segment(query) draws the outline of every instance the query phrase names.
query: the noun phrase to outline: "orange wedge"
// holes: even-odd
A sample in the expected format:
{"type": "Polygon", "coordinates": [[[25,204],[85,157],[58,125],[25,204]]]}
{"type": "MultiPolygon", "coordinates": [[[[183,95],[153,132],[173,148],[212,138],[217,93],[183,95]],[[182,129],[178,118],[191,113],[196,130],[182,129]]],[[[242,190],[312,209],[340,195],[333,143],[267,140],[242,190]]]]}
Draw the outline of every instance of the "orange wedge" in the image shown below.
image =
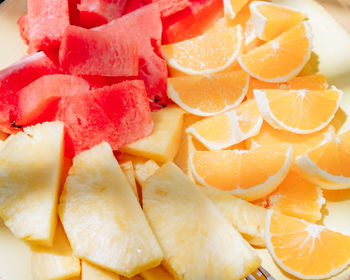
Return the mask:
{"type": "Polygon", "coordinates": [[[250,0],[225,0],[223,1],[224,5],[224,10],[225,16],[226,16],[231,19],[234,19],[236,16],[249,1],[250,0]]]}
{"type": "Polygon", "coordinates": [[[273,209],[286,215],[304,219],[310,222],[315,222],[320,220],[322,216],[321,209],[325,202],[325,200],[319,187],[302,179],[302,177],[295,171],[291,170],[283,181],[273,193],[268,196],[267,201],[270,209],[273,209]]]}
{"type": "Polygon", "coordinates": [[[268,82],[284,82],[296,76],[303,68],[309,59],[311,54],[312,46],[312,34],[310,26],[305,22],[303,22],[283,33],[275,39],[255,48],[239,57],[238,61],[241,67],[249,74],[257,79],[268,82]]]}
{"type": "Polygon", "coordinates": [[[249,150],[235,150],[213,151],[198,151],[191,154],[190,161],[192,171],[195,178],[201,185],[217,188],[231,193],[250,201],[264,197],[276,189],[279,184],[283,181],[289,170],[293,159],[291,146],[287,144],[286,145],[268,146],[260,146],[254,147],[249,150]]]}
{"type": "Polygon", "coordinates": [[[339,107],[342,94],[343,93],[334,87],[331,89],[314,91],[312,90],[269,90],[257,89],[253,90],[255,99],[259,109],[265,121],[275,128],[284,130],[300,134],[309,134],[320,130],[327,126],[333,118],[339,107]]]}
{"type": "Polygon", "coordinates": [[[249,6],[254,24],[255,30],[257,37],[265,41],[270,41],[289,29],[298,24],[305,18],[304,14],[296,10],[289,8],[276,4],[263,1],[253,1],[249,6]]]}
{"type": "Polygon", "coordinates": [[[216,73],[209,75],[202,75],[178,77],[168,78],[168,87],[167,92],[170,99],[171,99],[186,111],[192,114],[202,116],[210,116],[218,114],[231,109],[235,107],[242,102],[248,89],[249,81],[249,76],[243,71],[233,71],[235,72],[220,73],[216,73]]]}
{"type": "Polygon", "coordinates": [[[187,40],[167,45],[163,45],[161,48],[162,57],[166,59],[169,65],[173,68],[187,74],[192,74],[201,75],[210,74],[224,70],[230,67],[236,60],[241,51],[243,38],[241,25],[221,28],[221,25],[217,25],[200,36],[187,40]]]}
{"type": "Polygon", "coordinates": [[[295,163],[304,178],[315,184],[316,184],[325,189],[345,189],[350,188],[350,151],[349,147],[350,139],[350,131],[346,132],[333,138],[333,139],[301,156],[297,157],[295,163]]]}
{"type": "Polygon", "coordinates": [[[247,94],[246,93],[247,98],[254,98],[253,89],[284,89],[282,90],[291,89],[296,89],[319,90],[323,90],[328,88],[327,80],[325,76],[321,74],[315,74],[299,77],[295,77],[284,83],[270,83],[251,78],[249,84],[249,88],[247,94]]]}
{"type": "Polygon", "coordinates": [[[204,119],[195,123],[185,131],[193,136],[210,150],[217,150],[224,149],[239,143],[248,138],[256,135],[259,133],[263,120],[254,100],[250,100],[241,104],[235,109],[222,114],[204,119]]]}
{"type": "Polygon", "coordinates": [[[265,233],[266,247],[276,263],[285,271],[301,279],[324,279],[335,275],[347,267],[350,263],[350,236],[327,229],[326,227],[306,222],[306,221],[284,215],[274,211],[269,210],[267,215],[265,233]]]}

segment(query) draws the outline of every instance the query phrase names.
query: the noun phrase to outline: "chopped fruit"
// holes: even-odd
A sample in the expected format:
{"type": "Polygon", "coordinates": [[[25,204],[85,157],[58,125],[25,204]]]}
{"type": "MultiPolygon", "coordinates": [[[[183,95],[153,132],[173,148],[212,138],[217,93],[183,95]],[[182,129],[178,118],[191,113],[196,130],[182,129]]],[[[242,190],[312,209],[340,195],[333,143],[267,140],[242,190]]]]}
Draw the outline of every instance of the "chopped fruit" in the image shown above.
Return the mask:
{"type": "Polygon", "coordinates": [[[222,114],[204,119],[195,123],[185,131],[193,136],[210,150],[217,150],[224,149],[241,142],[246,139],[256,135],[259,133],[263,120],[254,100],[248,100],[240,105],[235,109],[222,114]]]}
{"type": "MultiPolygon", "coordinates": [[[[87,92],[84,94],[63,97],[59,103],[59,108],[57,118],[65,123],[68,136],[72,142],[72,146],[69,155],[78,153],[104,141],[108,141],[114,150],[115,150],[126,144],[131,143],[150,134],[153,128],[153,123],[144,85],[144,82],[135,80],[137,81],[127,81],[87,92]]],[[[169,149],[174,148],[170,145],[169,149]]]]}
{"type": "Polygon", "coordinates": [[[148,178],[152,176],[159,168],[159,166],[155,161],[151,160],[147,160],[146,162],[142,163],[135,164],[135,174],[137,182],[141,185],[143,185],[144,182],[148,180],[148,178]]]}
{"type": "Polygon", "coordinates": [[[144,280],[173,280],[174,278],[161,266],[155,268],[142,272],[141,275],[144,280]]]}
{"type": "Polygon", "coordinates": [[[126,153],[138,156],[152,159],[158,162],[163,162],[172,161],[176,154],[179,148],[181,136],[181,131],[183,123],[183,117],[184,111],[180,108],[176,106],[168,106],[168,107],[152,113],[152,117],[154,124],[153,132],[148,136],[135,142],[122,147],[120,150],[126,153]]]}
{"type": "Polygon", "coordinates": [[[203,75],[168,78],[168,97],[189,113],[201,116],[210,116],[218,114],[231,109],[235,107],[242,102],[248,89],[249,81],[249,76],[243,71],[234,71],[236,72],[221,73],[209,75],[203,75]]]}
{"type": "Polygon", "coordinates": [[[87,92],[90,88],[89,82],[79,77],[69,75],[57,74],[55,75],[45,75],[39,78],[24,88],[19,93],[19,98],[18,113],[16,123],[16,125],[25,126],[45,121],[51,121],[55,119],[57,110],[57,104],[61,96],[81,94],[87,92]]]}
{"type": "Polygon", "coordinates": [[[181,143],[178,153],[174,159],[174,163],[194,182],[194,179],[192,173],[190,162],[190,154],[196,151],[196,149],[193,143],[193,141],[192,136],[188,135],[187,134],[181,143]]]}
{"type": "Polygon", "coordinates": [[[320,62],[319,57],[314,51],[312,51],[309,59],[303,68],[298,75],[299,76],[304,76],[311,75],[315,74],[319,72],[319,66],[320,62]]]}
{"type": "Polygon", "coordinates": [[[202,187],[201,189],[204,194],[210,198],[215,205],[225,217],[242,235],[251,245],[262,247],[265,247],[264,232],[265,226],[265,222],[267,210],[265,208],[257,206],[235,196],[229,193],[221,191],[217,189],[209,187],[202,187]]]}
{"type": "Polygon", "coordinates": [[[188,0],[149,0],[146,2],[153,3],[158,3],[162,18],[165,18],[174,14],[190,6],[191,6],[191,2],[188,0]]]}
{"type": "Polygon", "coordinates": [[[163,56],[167,61],[170,66],[184,73],[202,75],[210,74],[228,69],[236,60],[241,51],[243,43],[242,29],[240,25],[232,27],[219,28],[215,26],[204,34],[195,38],[168,45],[163,45],[161,48],[161,52],[163,56]]]}
{"type": "Polygon", "coordinates": [[[230,19],[234,19],[236,16],[241,10],[249,1],[250,0],[224,0],[223,3],[224,3],[224,7],[225,15],[229,17],[230,19]]]}
{"type": "Polygon", "coordinates": [[[182,171],[172,163],[165,163],[143,186],[143,207],[149,222],[164,252],[164,265],[175,279],[218,279],[222,280],[229,279],[242,279],[259,267],[260,261],[250,246],[224,217],[214,205],[182,171]]]}
{"type": "Polygon", "coordinates": [[[328,229],[324,226],[314,224],[278,213],[270,210],[267,215],[265,233],[266,245],[275,262],[284,270],[292,275],[302,279],[325,279],[337,274],[350,264],[350,236],[334,231],[328,229]]]}
{"type": "Polygon", "coordinates": [[[350,152],[349,148],[350,138],[350,130],[340,135],[336,136],[305,154],[297,158],[295,163],[304,178],[313,183],[320,186],[321,188],[334,190],[335,189],[343,189],[350,188],[350,152]]]}
{"type": "Polygon", "coordinates": [[[245,39],[244,40],[244,48],[243,53],[249,52],[251,50],[263,44],[265,42],[261,40],[256,36],[255,29],[252,18],[249,18],[244,27],[244,32],[243,34],[245,39]]]}
{"type": "Polygon", "coordinates": [[[311,54],[312,46],[312,34],[310,26],[305,21],[285,32],[273,40],[261,46],[254,48],[247,53],[237,58],[240,65],[248,74],[257,79],[268,82],[284,82],[296,76],[303,68],[309,59],[311,54]]]}
{"type": "Polygon", "coordinates": [[[255,200],[263,197],[275,190],[283,180],[287,174],[291,166],[293,158],[293,153],[292,146],[287,144],[280,145],[268,145],[253,147],[249,150],[201,151],[194,152],[191,156],[191,166],[194,177],[202,186],[214,187],[229,192],[247,200],[255,200]]]}
{"type": "Polygon", "coordinates": [[[70,25],[69,12],[69,7],[68,0],[28,0],[27,3],[28,13],[27,17],[29,40],[29,45],[38,50],[42,50],[50,48],[58,48],[66,27],[70,25]]]}
{"type": "Polygon", "coordinates": [[[120,276],[119,275],[109,271],[105,270],[102,268],[92,264],[83,260],[81,264],[81,280],[120,280],[120,276]]]}
{"type": "Polygon", "coordinates": [[[111,37],[100,31],[90,30],[75,26],[69,26],[65,31],[60,47],[59,54],[59,59],[61,67],[70,73],[76,75],[89,75],[112,76],[137,76],[138,70],[138,59],[137,46],[135,40],[131,40],[130,37],[122,33],[118,33],[116,37],[111,37]]]}
{"type": "Polygon", "coordinates": [[[334,138],[336,133],[334,127],[330,125],[322,130],[320,131],[309,134],[296,134],[291,132],[275,129],[269,125],[265,123],[263,123],[259,134],[247,140],[247,145],[248,147],[253,145],[253,142],[263,145],[268,144],[272,145],[284,143],[290,143],[293,147],[293,154],[294,158],[295,158],[308,152],[314,148],[334,138]]]}
{"type": "Polygon", "coordinates": [[[267,197],[267,203],[269,208],[280,212],[287,215],[303,219],[313,223],[318,221],[322,218],[321,209],[325,201],[320,188],[302,179],[300,175],[296,171],[291,170],[283,181],[274,192],[267,197]]]}
{"type": "Polygon", "coordinates": [[[62,226],[60,223],[58,223],[56,232],[52,247],[36,246],[31,246],[32,252],[32,268],[33,278],[36,280],[44,280],[53,279],[57,280],[64,279],[69,279],[76,276],[79,276],[81,271],[79,259],[73,255],[73,253],[62,226]]]}
{"type": "Polygon", "coordinates": [[[339,107],[342,94],[342,92],[333,87],[332,89],[322,90],[289,90],[259,89],[253,90],[256,103],[265,121],[275,128],[280,129],[299,134],[309,134],[320,130],[327,126],[330,123],[339,107]]]}
{"type": "Polygon", "coordinates": [[[6,140],[0,151],[0,217],[16,237],[37,244],[48,246],[52,245],[56,228],[57,218],[57,200],[59,189],[61,170],[63,163],[63,124],[59,122],[52,122],[24,128],[24,132],[19,132],[6,140]]]}
{"type": "Polygon", "coordinates": [[[265,41],[269,41],[272,40],[284,32],[300,23],[301,21],[305,19],[305,15],[298,11],[284,6],[273,3],[269,3],[264,1],[254,1],[249,5],[257,37],[265,41]]]}
{"type": "Polygon", "coordinates": [[[223,16],[223,0],[190,0],[191,5],[185,9],[173,15],[163,19],[163,43],[168,44],[177,42],[189,39],[202,34],[209,28],[213,25],[216,20],[223,16]]]}
{"type": "Polygon", "coordinates": [[[20,35],[25,44],[29,45],[29,31],[28,20],[28,16],[27,14],[22,16],[18,19],[17,23],[19,27],[19,29],[20,35]]]}
{"type": "Polygon", "coordinates": [[[120,167],[127,179],[132,189],[136,196],[137,198],[138,196],[137,186],[136,184],[135,175],[132,161],[131,160],[120,163],[119,162],[120,167]]]}
{"type": "Polygon", "coordinates": [[[124,276],[131,277],[145,270],[158,266],[162,259],[162,252],[147,222],[137,199],[131,189],[115,158],[109,145],[104,142],[86,151],[73,158],[73,165],[69,172],[60,201],[58,211],[63,225],[75,255],[83,259],[124,276]]]}
{"type": "Polygon", "coordinates": [[[313,74],[315,75],[310,75],[299,77],[295,77],[286,82],[282,83],[270,83],[262,81],[252,78],[250,80],[249,87],[248,91],[246,95],[248,99],[254,97],[253,89],[278,89],[285,90],[289,89],[302,90],[324,90],[328,88],[327,80],[325,76],[321,74],[313,74]]]}

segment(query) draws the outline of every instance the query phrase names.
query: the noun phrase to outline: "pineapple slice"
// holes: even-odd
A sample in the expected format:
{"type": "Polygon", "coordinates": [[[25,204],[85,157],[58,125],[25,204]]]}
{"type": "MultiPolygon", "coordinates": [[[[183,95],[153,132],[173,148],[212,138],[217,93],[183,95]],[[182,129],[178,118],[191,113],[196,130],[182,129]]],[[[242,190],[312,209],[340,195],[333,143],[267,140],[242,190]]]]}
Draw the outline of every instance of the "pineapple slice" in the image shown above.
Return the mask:
{"type": "Polygon", "coordinates": [[[152,118],[154,122],[154,129],[151,135],[121,148],[120,150],[126,153],[151,159],[155,161],[162,162],[172,161],[178,151],[180,143],[184,111],[177,106],[173,105],[152,113],[152,118]]]}
{"type": "Polygon", "coordinates": [[[122,163],[120,163],[120,167],[127,179],[136,197],[138,197],[137,185],[136,184],[135,178],[135,174],[132,161],[130,160],[122,163]]]}
{"type": "Polygon", "coordinates": [[[161,266],[155,268],[142,272],[141,275],[144,280],[173,280],[173,277],[161,266]]]}
{"type": "Polygon", "coordinates": [[[143,202],[144,210],[154,232],[164,252],[164,265],[175,279],[194,280],[204,279],[217,280],[226,280],[242,279],[259,267],[261,262],[254,250],[225,218],[214,205],[186,175],[174,163],[165,163],[143,186],[143,202]]]}
{"type": "Polygon", "coordinates": [[[258,206],[236,197],[229,193],[221,191],[215,188],[201,186],[202,191],[210,198],[215,205],[226,218],[242,235],[250,244],[261,247],[265,247],[264,233],[265,225],[265,221],[267,213],[266,209],[258,206]]]}
{"type": "Polygon", "coordinates": [[[80,274],[80,260],[71,254],[73,253],[63,229],[62,225],[58,222],[57,229],[52,247],[32,246],[32,267],[33,279],[38,280],[53,280],[66,279],[81,275],[80,274]]]}
{"type": "Polygon", "coordinates": [[[137,182],[141,185],[159,169],[159,165],[154,161],[153,160],[149,160],[143,163],[139,163],[135,164],[135,174],[137,182]]]}
{"type": "Polygon", "coordinates": [[[150,228],[139,204],[118,164],[109,145],[105,142],[81,153],[73,159],[73,165],[69,172],[60,201],[58,211],[69,240],[75,254],[81,258],[126,277],[131,277],[142,271],[158,266],[162,259],[162,252],[150,228]]]}
{"type": "Polygon", "coordinates": [[[63,124],[60,122],[51,122],[24,128],[24,132],[20,132],[7,138],[0,151],[0,216],[3,220],[5,224],[14,234],[17,238],[38,244],[48,246],[52,246],[57,220],[57,201],[63,157],[63,124]]]}
{"type": "Polygon", "coordinates": [[[194,182],[195,182],[195,180],[193,176],[192,171],[190,164],[190,154],[196,151],[195,147],[192,140],[193,140],[191,135],[186,135],[184,138],[178,153],[175,158],[174,161],[175,164],[182,169],[183,172],[194,182]]]}
{"type": "Polygon", "coordinates": [[[82,280],[120,280],[120,276],[119,275],[103,269],[99,267],[85,261],[82,261],[82,280]]]}

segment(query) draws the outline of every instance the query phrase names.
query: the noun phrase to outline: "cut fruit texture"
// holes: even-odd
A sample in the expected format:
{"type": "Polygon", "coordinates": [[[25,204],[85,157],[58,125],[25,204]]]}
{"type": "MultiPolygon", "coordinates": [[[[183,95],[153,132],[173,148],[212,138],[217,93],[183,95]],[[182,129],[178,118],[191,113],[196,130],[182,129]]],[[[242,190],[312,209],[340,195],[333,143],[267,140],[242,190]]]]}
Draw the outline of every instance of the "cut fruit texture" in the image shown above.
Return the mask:
{"type": "Polygon", "coordinates": [[[188,128],[185,131],[193,136],[210,150],[217,150],[224,149],[241,142],[259,133],[263,120],[254,100],[249,100],[242,103],[235,109],[222,114],[204,119],[195,123],[188,128]]]}
{"type": "Polygon", "coordinates": [[[63,156],[63,124],[59,122],[52,122],[24,128],[24,132],[18,132],[15,136],[9,137],[0,150],[0,216],[6,225],[16,237],[37,244],[48,246],[52,245],[56,228],[57,216],[56,210],[63,156]]]}
{"type": "Polygon", "coordinates": [[[132,189],[136,196],[137,197],[138,195],[136,182],[135,178],[135,174],[132,161],[131,160],[120,163],[119,162],[120,167],[128,181],[132,189]]]}
{"type": "Polygon", "coordinates": [[[181,136],[181,131],[183,123],[183,117],[184,111],[176,106],[172,105],[153,113],[152,111],[152,117],[154,124],[153,132],[148,136],[140,140],[124,146],[120,150],[123,152],[134,155],[151,159],[158,162],[165,162],[173,160],[179,148],[181,136]]]}
{"type": "Polygon", "coordinates": [[[306,18],[301,12],[282,5],[278,5],[273,3],[269,3],[264,1],[254,1],[249,5],[254,25],[255,30],[257,37],[265,41],[269,41],[272,40],[284,32],[298,24],[306,18]]]}
{"type": "Polygon", "coordinates": [[[193,280],[202,279],[240,279],[245,277],[260,266],[260,260],[249,245],[222,215],[219,211],[205,195],[201,193],[200,189],[194,184],[189,179],[174,163],[166,163],[143,185],[143,202],[144,210],[154,232],[164,252],[164,265],[175,279],[193,280]]]}
{"type": "Polygon", "coordinates": [[[81,280],[119,280],[121,279],[119,275],[103,269],[88,262],[84,261],[82,261],[81,266],[82,273],[81,278],[81,280]]]}
{"type": "Polygon", "coordinates": [[[236,16],[241,10],[250,0],[225,0],[223,1],[224,5],[224,8],[225,16],[229,17],[230,19],[234,19],[236,16]]]}
{"type": "Polygon", "coordinates": [[[276,189],[286,176],[291,166],[293,158],[293,150],[291,145],[287,144],[282,144],[278,145],[269,145],[252,147],[250,150],[234,150],[212,151],[198,151],[191,154],[191,166],[193,174],[197,182],[204,186],[217,188],[235,195],[250,201],[264,197],[276,189]]]}
{"type": "Polygon", "coordinates": [[[80,261],[77,257],[73,256],[73,253],[61,224],[58,223],[56,232],[52,247],[34,246],[32,248],[32,268],[33,278],[36,280],[50,280],[69,279],[76,276],[79,276],[81,271],[80,265],[80,261]]]}
{"type": "Polygon", "coordinates": [[[192,5],[191,4],[190,0],[147,0],[147,2],[152,3],[158,3],[159,5],[160,10],[162,18],[165,18],[170,16],[178,12],[183,10],[188,7],[192,5]]]}
{"type": "Polygon", "coordinates": [[[158,266],[162,259],[162,252],[148,224],[137,199],[131,189],[115,158],[109,145],[104,142],[86,151],[73,158],[73,165],[69,172],[60,201],[58,211],[63,225],[75,255],[83,259],[124,276],[131,277],[145,270],[158,266]]]}
{"type": "Polygon", "coordinates": [[[333,118],[340,105],[341,98],[343,93],[334,87],[332,89],[320,90],[269,90],[257,89],[253,90],[256,103],[265,121],[275,128],[280,129],[299,134],[308,134],[319,131],[327,126],[333,118]]]}
{"type": "Polygon", "coordinates": [[[147,160],[146,162],[142,163],[135,164],[135,174],[137,181],[140,185],[143,185],[148,179],[150,177],[159,169],[159,166],[155,161],[151,160],[147,160]]]}
{"type": "Polygon", "coordinates": [[[161,266],[155,268],[142,272],[141,275],[144,280],[173,280],[174,278],[161,266]]]}
{"type": "Polygon", "coordinates": [[[297,169],[305,179],[325,189],[335,190],[338,189],[346,189],[350,188],[350,166],[348,162],[350,158],[349,144],[350,142],[350,130],[340,135],[337,135],[322,145],[317,147],[305,154],[298,157],[295,162],[297,169]]]}
{"type": "Polygon", "coordinates": [[[202,186],[201,189],[204,194],[210,198],[215,205],[225,217],[242,235],[251,245],[262,247],[265,247],[264,233],[267,210],[265,208],[252,204],[229,193],[221,191],[215,188],[207,187],[202,186]]]}
{"type": "Polygon", "coordinates": [[[136,76],[138,72],[138,54],[136,41],[123,33],[119,33],[113,37],[98,31],[90,30],[75,26],[69,26],[65,30],[59,51],[59,59],[61,67],[70,73],[76,75],[88,75],[111,76],[136,76]]]}
{"type": "Polygon", "coordinates": [[[175,158],[174,157],[174,162],[193,182],[195,182],[192,173],[190,161],[190,154],[196,151],[195,145],[194,147],[192,136],[188,135],[187,134],[181,143],[180,148],[175,158]]]}

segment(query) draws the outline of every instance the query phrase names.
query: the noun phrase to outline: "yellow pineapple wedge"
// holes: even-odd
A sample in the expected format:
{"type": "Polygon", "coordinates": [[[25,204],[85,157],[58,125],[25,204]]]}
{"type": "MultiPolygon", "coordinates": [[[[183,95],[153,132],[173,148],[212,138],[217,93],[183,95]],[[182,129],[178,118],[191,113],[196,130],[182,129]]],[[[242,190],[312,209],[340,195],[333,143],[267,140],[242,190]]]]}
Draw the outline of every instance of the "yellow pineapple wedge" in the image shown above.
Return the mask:
{"type": "Polygon", "coordinates": [[[152,160],[148,160],[143,163],[139,163],[135,164],[135,174],[137,182],[141,185],[159,169],[159,165],[154,161],[152,160]]]}
{"type": "Polygon", "coordinates": [[[152,112],[152,118],[154,122],[154,129],[151,135],[135,142],[125,146],[120,149],[123,152],[134,155],[151,159],[155,161],[162,162],[172,161],[178,150],[180,143],[184,111],[179,107],[175,105],[172,105],[155,112],[152,112]]]}
{"type": "Polygon", "coordinates": [[[265,221],[267,213],[266,209],[248,202],[242,199],[238,198],[231,194],[220,190],[215,188],[201,186],[201,189],[205,195],[209,197],[215,205],[225,217],[242,235],[251,245],[262,247],[265,247],[264,233],[265,231],[265,221]]]}
{"type": "Polygon", "coordinates": [[[138,197],[137,184],[136,186],[135,174],[132,161],[130,160],[122,163],[120,163],[120,167],[127,179],[135,195],[138,197]]]}
{"type": "Polygon", "coordinates": [[[155,268],[142,272],[141,275],[144,280],[173,280],[174,278],[161,266],[155,268]]]}
{"type": "Polygon", "coordinates": [[[3,220],[5,224],[14,234],[17,238],[38,244],[48,246],[52,246],[57,220],[57,201],[63,157],[63,124],[60,122],[50,122],[24,128],[24,131],[11,136],[5,141],[0,151],[0,216],[3,220]]]}
{"type": "Polygon", "coordinates": [[[36,246],[32,246],[32,272],[34,280],[53,280],[68,279],[80,275],[81,268],[80,265],[80,260],[74,256],[71,248],[63,229],[62,225],[58,222],[57,229],[52,247],[36,246]]]}
{"type": "Polygon", "coordinates": [[[145,270],[158,266],[162,259],[162,252],[142,211],[141,207],[128,182],[121,170],[109,144],[104,142],[86,151],[81,153],[73,159],[73,165],[69,172],[60,201],[58,211],[65,230],[75,255],[92,263],[127,277],[132,277],[145,270]]]}
{"type": "Polygon", "coordinates": [[[159,169],[143,185],[143,206],[147,217],[164,253],[164,265],[176,280],[229,280],[242,279],[259,267],[261,262],[254,250],[225,218],[215,206],[185,174],[174,163],[166,163],[159,169]]]}
{"type": "Polygon", "coordinates": [[[97,266],[85,261],[82,261],[81,267],[82,271],[82,275],[81,279],[84,280],[120,280],[120,276],[119,275],[109,271],[103,269],[97,266]]]}

